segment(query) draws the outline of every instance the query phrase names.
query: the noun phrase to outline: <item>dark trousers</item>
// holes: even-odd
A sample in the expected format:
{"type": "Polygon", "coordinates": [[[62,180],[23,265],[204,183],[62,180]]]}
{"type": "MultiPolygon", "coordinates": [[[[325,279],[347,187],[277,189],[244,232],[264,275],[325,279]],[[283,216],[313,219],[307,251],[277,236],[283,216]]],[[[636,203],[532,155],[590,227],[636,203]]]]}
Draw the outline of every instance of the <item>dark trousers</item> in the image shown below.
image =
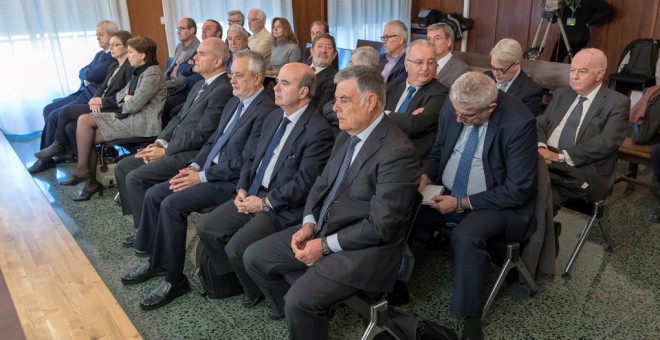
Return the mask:
{"type": "Polygon", "coordinates": [[[334,304],[345,299],[358,292],[358,289],[324,278],[317,273],[314,266],[310,267],[291,287],[281,276],[287,272],[303,270],[308,267],[296,259],[291,248],[291,237],[299,229],[296,227],[283,230],[254,243],[245,250],[244,263],[248,273],[261,289],[271,306],[272,311],[280,314],[284,314],[291,339],[328,339],[328,310],[334,304]]]}
{"type": "MultiPolygon", "coordinates": [[[[451,305],[451,313],[458,318],[471,317],[477,317],[481,315],[485,301],[484,294],[486,277],[489,264],[489,257],[486,249],[487,241],[504,232],[506,224],[503,213],[493,210],[476,210],[465,212],[463,217],[459,224],[451,230],[451,241],[454,258],[455,272],[453,285],[454,289],[451,305]]],[[[418,214],[414,228],[431,228],[435,226],[444,224],[443,215],[428,206],[422,206],[418,214]]]]}
{"type": "Polygon", "coordinates": [[[44,124],[43,132],[41,136],[40,149],[46,148],[52,144],[54,140],[58,122],[58,120],[61,110],[67,106],[75,104],[78,98],[78,94],[76,93],[60,99],[45,106],[43,110],[44,124]]]}
{"type": "Polygon", "coordinates": [[[167,181],[177,174],[180,169],[186,167],[188,161],[195,156],[196,151],[191,151],[187,152],[183,152],[170,156],[166,156],[156,161],[146,164],[144,163],[143,159],[137,158],[132,155],[118,162],[115,169],[115,175],[119,191],[123,215],[127,215],[132,214],[135,228],[139,228],[143,204],[147,190],[154,185],[162,182],[167,181]]]}
{"type": "Polygon", "coordinates": [[[231,198],[236,186],[236,182],[224,182],[202,183],[176,193],[170,190],[168,182],[162,182],[148,189],[145,197],[141,219],[134,244],[135,249],[146,251],[152,254],[151,259],[151,268],[160,268],[174,274],[182,274],[184,268],[187,225],[187,218],[190,213],[218,206],[231,198]]]}
{"type": "Polygon", "coordinates": [[[651,151],[651,155],[650,160],[652,169],[655,176],[656,180],[660,181],[660,144],[656,144],[651,151]]]}
{"type": "Polygon", "coordinates": [[[261,212],[254,214],[244,214],[238,212],[233,200],[229,200],[209,213],[203,215],[197,227],[198,236],[208,252],[216,273],[220,275],[225,275],[231,272],[235,273],[241,283],[245,295],[249,298],[255,298],[261,295],[261,290],[247,273],[243,264],[243,256],[246,248],[253,243],[278,231],[279,222],[273,212],[261,212]]]}

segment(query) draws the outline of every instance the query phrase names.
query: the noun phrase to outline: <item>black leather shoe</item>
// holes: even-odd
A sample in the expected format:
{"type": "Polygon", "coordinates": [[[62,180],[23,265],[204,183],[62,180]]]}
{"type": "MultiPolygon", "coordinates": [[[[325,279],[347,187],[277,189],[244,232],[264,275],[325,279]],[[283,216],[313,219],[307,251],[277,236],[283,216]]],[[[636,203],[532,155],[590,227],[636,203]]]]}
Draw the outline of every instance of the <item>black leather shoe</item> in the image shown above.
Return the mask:
{"type": "Polygon", "coordinates": [[[104,187],[100,184],[98,182],[96,188],[89,190],[85,187],[84,186],[76,197],[72,198],[73,201],[86,201],[90,199],[94,194],[98,192],[100,197],[104,196],[103,195],[104,187]]]}
{"type": "Polygon", "coordinates": [[[44,171],[55,167],[55,162],[51,159],[37,159],[37,161],[31,166],[27,169],[29,173],[33,175],[44,171]]]}
{"type": "Polygon", "coordinates": [[[63,181],[59,182],[59,185],[68,186],[74,186],[85,181],[91,177],[90,174],[88,174],[83,176],[79,176],[74,173],[73,173],[63,181]]]}
{"type": "Polygon", "coordinates": [[[34,154],[36,158],[38,158],[42,159],[47,158],[49,159],[63,154],[65,150],[65,146],[64,144],[57,141],[54,141],[50,146],[37,152],[34,154]]]}
{"type": "Polygon", "coordinates": [[[140,308],[144,310],[149,310],[158,308],[167,304],[174,300],[175,298],[183,295],[190,291],[189,279],[184,275],[180,283],[174,285],[166,281],[163,281],[140,298],[140,308]]]}
{"type": "Polygon", "coordinates": [[[393,288],[393,292],[386,294],[386,299],[389,305],[396,306],[401,306],[406,304],[410,302],[410,297],[407,285],[404,281],[397,280],[393,288]]]}
{"type": "Polygon", "coordinates": [[[150,269],[150,263],[147,261],[129,270],[121,279],[122,283],[127,285],[130,284],[134,284],[143,282],[157,276],[161,276],[165,274],[165,271],[158,269],[150,269]]]}
{"type": "Polygon", "coordinates": [[[136,236],[134,233],[133,235],[128,237],[123,240],[122,241],[122,245],[125,247],[132,247],[134,243],[136,236]]]}
{"type": "Polygon", "coordinates": [[[259,302],[263,300],[263,295],[259,296],[255,298],[250,298],[245,295],[243,295],[241,299],[241,303],[243,307],[247,308],[251,308],[258,304],[259,302]]]}
{"type": "Polygon", "coordinates": [[[649,213],[648,218],[649,221],[655,223],[660,223],[660,207],[656,208],[649,213]]]}
{"type": "Polygon", "coordinates": [[[269,304],[267,304],[268,310],[268,318],[271,320],[279,320],[283,318],[284,318],[284,314],[281,314],[273,309],[276,309],[269,304]]]}

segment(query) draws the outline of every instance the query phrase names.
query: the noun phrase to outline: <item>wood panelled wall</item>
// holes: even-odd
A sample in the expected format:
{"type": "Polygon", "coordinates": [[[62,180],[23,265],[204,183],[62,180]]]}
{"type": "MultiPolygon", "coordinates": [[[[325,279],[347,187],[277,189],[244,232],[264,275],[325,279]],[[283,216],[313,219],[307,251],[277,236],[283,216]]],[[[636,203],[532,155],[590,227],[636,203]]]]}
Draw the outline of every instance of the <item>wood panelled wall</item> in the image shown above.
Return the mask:
{"type": "MultiPolygon", "coordinates": [[[[163,16],[162,0],[127,0],[127,7],[129,14],[131,29],[133,35],[146,35],[154,39],[157,44],[157,52],[160,69],[164,72],[168,56],[168,51],[165,28],[159,19],[163,16]]],[[[198,35],[201,40],[201,31],[198,35]]]]}
{"type": "MultiPolygon", "coordinates": [[[[494,44],[502,38],[513,38],[519,41],[525,50],[531,46],[533,41],[536,30],[542,17],[542,0],[471,0],[470,16],[475,22],[474,27],[469,31],[468,46],[468,51],[483,53],[488,53],[494,44]]],[[[589,45],[604,50],[609,60],[609,73],[613,72],[620,58],[621,52],[630,41],[639,38],[653,38],[660,39],[660,0],[606,0],[615,8],[616,16],[612,21],[601,27],[592,28],[592,37],[589,45]]],[[[463,0],[413,0],[411,15],[412,21],[416,21],[420,8],[436,8],[444,13],[453,12],[463,13],[463,0]]],[[[559,27],[554,23],[543,53],[541,60],[548,60],[555,42],[559,35],[559,27]]]]}
{"type": "Polygon", "coordinates": [[[317,20],[322,20],[327,22],[327,0],[292,0],[294,26],[294,30],[300,46],[301,50],[304,50],[306,43],[310,41],[310,27],[311,23],[317,20]]]}

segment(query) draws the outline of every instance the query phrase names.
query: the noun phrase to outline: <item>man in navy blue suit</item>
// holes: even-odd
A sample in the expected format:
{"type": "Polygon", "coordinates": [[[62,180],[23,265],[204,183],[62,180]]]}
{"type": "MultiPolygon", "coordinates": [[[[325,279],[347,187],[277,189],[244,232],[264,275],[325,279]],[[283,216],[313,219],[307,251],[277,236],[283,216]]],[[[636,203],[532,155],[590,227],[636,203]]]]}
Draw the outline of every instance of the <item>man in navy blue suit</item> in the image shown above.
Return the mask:
{"type": "MultiPolygon", "coordinates": [[[[120,30],[117,24],[108,20],[104,20],[97,23],[96,34],[98,43],[102,50],[95,55],[91,63],[82,68],[79,72],[79,76],[81,84],[78,90],[68,96],[53,102],[45,106],[43,112],[43,116],[45,122],[41,137],[40,150],[44,149],[52,144],[54,140],[59,112],[65,107],[72,104],[87,104],[104,80],[112,63],[116,62],[109,53],[109,42],[112,35],[120,30]]],[[[35,174],[55,166],[53,159],[46,160],[38,159],[28,170],[31,174],[35,174]]]]}
{"type": "Polygon", "coordinates": [[[431,182],[445,186],[445,192],[433,198],[434,204],[421,207],[415,227],[428,230],[442,224],[450,227],[455,266],[454,290],[451,311],[456,317],[465,318],[464,338],[483,338],[480,321],[484,302],[484,286],[489,260],[485,247],[488,240],[503,233],[508,241],[523,242],[528,236],[530,222],[533,218],[537,171],[537,145],[536,122],[527,108],[518,100],[497,89],[494,82],[482,73],[468,72],[459,77],[451,87],[450,101],[446,101],[440,113],[439,126],[435,144],[423,164],[420,186],[420,192],[431,182]]]}
{"type": "Polygon", "coordinates": [[[394,20],[385,24],[381,39],[385,52],[380,57],[380,61],[379,70],[386,83],[401,81],[407,79],[407,74],[404,65],[406,56],[405,52],[408,39],[408,33],[406,25],[402,22],[398,20],[394,20]]]}

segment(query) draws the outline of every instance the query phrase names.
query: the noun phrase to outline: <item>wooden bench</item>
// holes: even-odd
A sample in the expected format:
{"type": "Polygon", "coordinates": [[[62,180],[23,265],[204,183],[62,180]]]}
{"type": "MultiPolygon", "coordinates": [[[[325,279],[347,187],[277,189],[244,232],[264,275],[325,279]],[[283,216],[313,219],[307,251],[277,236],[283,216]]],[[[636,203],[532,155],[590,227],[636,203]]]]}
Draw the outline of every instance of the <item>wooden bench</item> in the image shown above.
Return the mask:
{"type": "Polygon", "coordinates": [[[626,137],[624,142],[618,150],[618,159],[629,163],[628,172],[616,179],[616,182],[625,181],[646,186],[652,186],[652,183],[651,183],[637,179],[637,174],[639,165],[643,165],[650,166],[650,154],[652,147],[651,145],[636,145],[630,137],[626,137]]]}

